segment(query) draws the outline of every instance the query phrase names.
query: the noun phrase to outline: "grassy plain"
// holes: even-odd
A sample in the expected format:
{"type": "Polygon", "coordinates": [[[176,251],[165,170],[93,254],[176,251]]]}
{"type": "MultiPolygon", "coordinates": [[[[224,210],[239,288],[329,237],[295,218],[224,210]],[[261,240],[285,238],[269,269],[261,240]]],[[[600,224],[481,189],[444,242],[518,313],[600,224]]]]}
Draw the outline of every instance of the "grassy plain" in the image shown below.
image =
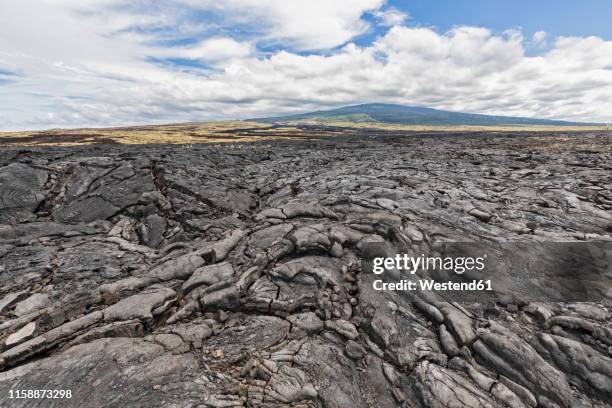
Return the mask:
{"type": "Polygon", "coordinates": [[[364,132],[402,133],[421,132],[563,132],[611,130],[601,126],[447,126],[405,125],[369,122],[318,120],[306,120],[297,122],[262,123],[251,121],[227,121],[141,126],[104,128],[58,129],[34,131],[0,132],[0,146],[62,146],[109,143],[118,144],[185,144],[241,142],[278,139],[305,139],[356,134],[364,132]]]}

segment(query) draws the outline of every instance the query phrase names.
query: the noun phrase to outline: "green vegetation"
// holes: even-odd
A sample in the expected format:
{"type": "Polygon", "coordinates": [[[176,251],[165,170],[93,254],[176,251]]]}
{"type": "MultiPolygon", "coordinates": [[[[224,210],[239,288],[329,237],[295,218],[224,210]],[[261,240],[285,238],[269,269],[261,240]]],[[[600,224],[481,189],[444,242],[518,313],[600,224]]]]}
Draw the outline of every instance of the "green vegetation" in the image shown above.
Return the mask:
{"type": "Polygon", "coordinates": [[[283,122],[320,121],[347,121],[362,122],[364,117],[371,121],[387,124],[414,125],[423,126],[588,126],[601,124],[594,124],[543,119],[537,119],[520,117],[498,116],[476,114],[446,111],[428,108],[388,104],[371,103],[371,104],[353,105],[331,110],[277,117],[259,119],[255,121],[264,122],[283,122]]]}

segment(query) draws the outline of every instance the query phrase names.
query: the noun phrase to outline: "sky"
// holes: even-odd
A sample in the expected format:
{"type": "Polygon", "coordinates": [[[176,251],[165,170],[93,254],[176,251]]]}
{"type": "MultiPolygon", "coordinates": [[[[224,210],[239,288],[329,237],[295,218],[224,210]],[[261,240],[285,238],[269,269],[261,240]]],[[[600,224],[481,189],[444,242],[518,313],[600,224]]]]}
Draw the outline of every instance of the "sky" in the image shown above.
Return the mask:
{"type": "Polygon", "coordinates": [[[223,0],[22,0],[0,2],[0,130],[22,130],[52,128],[93,127],[249,118],[310,111],[368,102],[397,103],[466,112],[612,123],[612,2],[601,0],[570,1],[484,0],[223,0]]]}

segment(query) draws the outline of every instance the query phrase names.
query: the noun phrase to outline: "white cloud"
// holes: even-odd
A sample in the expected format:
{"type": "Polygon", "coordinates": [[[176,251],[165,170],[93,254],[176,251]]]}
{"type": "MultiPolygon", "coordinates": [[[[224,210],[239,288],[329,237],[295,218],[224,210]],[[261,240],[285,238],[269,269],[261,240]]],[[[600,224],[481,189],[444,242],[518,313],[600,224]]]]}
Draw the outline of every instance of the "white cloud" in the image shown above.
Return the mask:
{"type": "Polygon", "coordinates": [[[534,33],[532,39],[535,44],[539,44],[544,43],[547,37],[547,33],[544,31],[538,31],[534,33]]]}
{"type": "Polygon", "coordinates": [[[357,35],[364,33],[370,26],[361,18],[365,12],[374,12],[384,5],[385,0],[316,0],[300,1],[274,0],[177,0],[196,9],[212,10],[222,14],[226,21],[244,26],[248,26],[264,34],[264,39],[273,43],[281,41],[285,44],[300,50],[319,50],[331,48],[344,44],[357,35]]]}
{"type": "Polygon", "coordinates": [[[253,50],[250,44],[239,42],[231,38],[223,37],[219,37],[204,40],[195,45],[187,47],[168,50],[167,54],[191,59],[206,61],[226,61],[235,58],[244,58],[252,54],[253,50]]]}
{"type": "Polygon", "coordinates": [[[532,39],[532,44],[537,47],[541,48],[546,46],[548,34],[544,31],[538,31],[533,34],[532,39]]]}
{"type": "Polygon", "coordinates": [[[431,29],[396,24],[369,45],[359,46],[349,41],[369,28],[361,16],[386,9],[383,1],[335,2],[303,2],[301,7],[282,6],[291,2],[234,0],[218,3],[190,0],[156,2],[156,9],[143,8],[140,2],[89,0],[85,1],[23,0],[0,3],[0,73],[11,72],[0,76],[0,128],[9,129],[85,126],[99,126],[254,117],[285,112],[296,112],[368,101],[392,102],[473,112],[609,122],[612,118],[612,42],[596,37],[562,37],[550,40],[550,47],[535,57],[524,52],[537,37],[525,40],[517,30],[496,34],[482,27],[456,27],[444,33],[431,29]],[[206,68],[184,68],[158,62],[170,58],[202,60],[206,68]],[[214,15],[213,20],[193,20],[194,9],[214,15]],[[275,43],[279,49],[265,52],[257,50],[275,43]],[[327,47],[323,52],[297,52],[327,47]]]}
{"type": "Polygon", "coordinates": [[[373,13],[374,17],[378,19],[382,25],[391,27],[392,26],[401,25],[409,18],[408,14],[401,11],[394,7],[390,7],[384,10],[378,9],[373,13]]]}

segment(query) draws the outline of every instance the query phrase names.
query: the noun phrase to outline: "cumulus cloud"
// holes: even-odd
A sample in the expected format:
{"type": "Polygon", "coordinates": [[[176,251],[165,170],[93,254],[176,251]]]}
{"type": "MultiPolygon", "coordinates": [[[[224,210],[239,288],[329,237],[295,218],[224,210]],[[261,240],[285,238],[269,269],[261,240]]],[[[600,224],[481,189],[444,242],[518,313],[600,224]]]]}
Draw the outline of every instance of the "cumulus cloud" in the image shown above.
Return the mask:
{"type": "Polygon", "coordinates": [[[142,7],[140,2],[89,0],[84,1],[26,0],[0,3],[0,128],[9,129],[85,126],[104,126],[251,117],[311,110],[368,101],[391,102],[471,112],[606,122],[612,120],[612,42],[596,37],[561,37],[549,40],[542,33],[526,40],[518,30],[496,33],[481,27],[456,27],[444,33],[432,28],[411,27],[397,19],[369,43],[358,45],[350,41],[370,29],[365,15],[389,10],[383,1],[366,0],[346,3],[344,8],[313,0],[291,8],[274,1],[234,0],[213,3],[206,0],[159,1],[154,9],[142,7]],[[525,51],[537,38],[551,43],[536,56],[525,51]],[[183,59],[199,62],[186,70],[183,59]]]}
{"type": "Polygon", "coordinates": [[[548,34],[544,31],[538,31],[534,33],[532,38],[534,43],[536,44],[540,44],[546,41],[547,35],[548,34]]]}
{"type": "Polygon", "coordinates": [[[367,31],[370,26],[361,18],[365,12],[377,12],[384,4],[385,0],[311,0],[298,2],[283,0],[225,0],[220,2],[216,0],[177,0],[197,10],[205,10],[209,12],[216,12],[224,23],[239,24],[263,35],[261,39],[275,44],[282,43],[287,46],[300,50],[319,50],[336,47],[367,31]]]}
{"type": "Polygon", "coordinates": [[[391,26],[400,25],[404,23],[409,17],[408,14],[401,11],[394,7],[390,7],[386,9],[378,9],[372,13],[375,18],[379,20],[380,24],[391,27],[391,26]]]}
{"type": "Polygon", "coordinates": [[[535,32],[532,37],[532,44],[536,47],[537,47],[541,48],[546,46],[547,45],[547,41],[548,33],[544,31],[540,30],[540,31],[535,32]]]}
{"type": "Polygon", "coordinates": [[[237,41],[231,38],[223,37],[218,38],[213,38],[204,40],[192,46],[175,48],[167,51],[167,55],[206,61],[226,61],[235,58],[244,58],[250,55],[253,51],[251,45],[247,43],[237,41]]]}

